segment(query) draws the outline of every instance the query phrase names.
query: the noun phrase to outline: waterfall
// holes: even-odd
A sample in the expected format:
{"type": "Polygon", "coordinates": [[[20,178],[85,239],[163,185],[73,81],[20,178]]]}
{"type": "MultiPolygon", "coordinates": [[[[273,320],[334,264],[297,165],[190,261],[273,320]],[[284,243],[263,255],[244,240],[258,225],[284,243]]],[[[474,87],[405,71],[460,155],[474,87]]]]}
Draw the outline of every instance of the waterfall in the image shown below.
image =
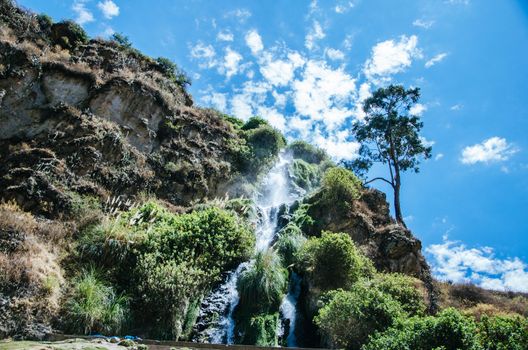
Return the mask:
{"type": "MultiPolygon", "coordinates": [[[[297,317],[297,303],[301,290],[301,280],[299,276],[293,271],[291,274],[289,290],[287,295],[283,301],[280,307],[280,311],[283,319],[282,330],[287,330],[286,344],[289,347],[297,347],[298,345],[295,332],[297,317]]],[[[283,336],[286,336],[284,333],[283,336]]]]}
{"type": "MultiPolygon", "coordinates": [[[[290,156],[281,153],[276,163],[264,178],[259,192],[254,201],[259,213],[259,218],[256,224],[256,251],[264,251],[270,246],[277,232],[278,211],[281,205],[290,205],[303,194],[300,189],[292,184],[289,172],[289,166],[292,160],[290,156]]],[[[198,316],[197,329],[204,331],[201,337],[193,340],[204,342],[233,344],[234,339],[234,325],[233,312],[239,302],[239,295],[236,287],[239,275],[251,264],[250,260],[241,264],[227,276],[225,282],[204,299],[198,316]],[[214,327],[208,327],[210,323],[214,323],[214,327]]],[[[290,330],[294,328],[295,318],[295,310],[282,314],[290,320],[290,330]]],[[[298,292],[290,292],[285,299],[289,301],[294,309],[298,292]]],[[[293,334],[291,331],[288,340],[291,334],[292,343],[295,343],[293,334]]]]}

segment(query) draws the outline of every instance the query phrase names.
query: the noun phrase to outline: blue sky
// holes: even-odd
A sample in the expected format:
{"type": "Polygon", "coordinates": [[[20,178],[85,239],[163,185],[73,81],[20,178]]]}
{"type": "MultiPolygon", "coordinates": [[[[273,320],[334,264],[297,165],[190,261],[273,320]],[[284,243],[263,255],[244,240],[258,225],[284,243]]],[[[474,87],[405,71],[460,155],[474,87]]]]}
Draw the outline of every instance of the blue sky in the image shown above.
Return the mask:
{"type": "MultiPolygon", "coordinates": [[[[93,36],[107,36],[114,31],[126,34],[137,48],[149,55],[169,57],[186,70],[194,81],[190,89],[198,105],[211,106],[244,119],[256,114],[261,115],[292,138],[303,138],[324,148],[337,159],[353,157],[358,147],[349,133],[350,123],[361,117],[360,102],[377,88],[392,82],[422,88],[421,105],[414,111],[421,114],[424,122],[423,136],[433,144],[433,158],[423,163],[419,174],[406,174],[403,179],[402,207],[408,225],[421,240],[437,277],[458,281],[472,281],[486,287],[528,291],[528,137],[528,107],[525,103],[528,89],[528,7],[523,1],[461,0],[392,1],[388,0],[269,1],[77,0],[19,0],[20,4],[36,12],[46,12],[56,20],[73,17],[93,36]]],[[[385,169],[377,167],[370,175],[382,174],[385,169]]],[[[389,189],[379,185],[391,199],[389,189]]]]}

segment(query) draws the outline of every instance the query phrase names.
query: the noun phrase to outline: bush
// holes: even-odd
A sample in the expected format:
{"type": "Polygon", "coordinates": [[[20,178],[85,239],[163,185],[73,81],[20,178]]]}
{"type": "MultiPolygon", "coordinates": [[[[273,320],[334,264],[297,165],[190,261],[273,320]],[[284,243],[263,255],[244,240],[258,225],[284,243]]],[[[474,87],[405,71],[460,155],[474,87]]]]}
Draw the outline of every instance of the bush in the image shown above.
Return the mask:
{"type": "Polygon", "coordinates": [[[113,334],[118,334],[123,328],[128,317],[128,298],[116,295],[112,287],[105,284],[94,270],[83,271],[81,275],[73,280],[73,289],[71,294],[65,304],[65,320],[67,329],[75,333],[88,334],[92,332],[107,332],[113,334]]]}
{"type": "Polygon", "coordinates": [[[423,315],[426,309],[426,306],[424,300],[424,296],[420,291],[417,286],[418,281],[412,277],[397,273],[390,273],[388,274],[378,274],[371,280],[367,282],[367,284],[387,294],[400,303],[405,311],[411,315],[423,315]]]}
{"type": "Polygon", "coordinates": [[[361,181],[350,171],[341,167],[334,167],[327,170],[323,176],[322,185],[322,200],[326,203],[333,205],[337,205],[343,208],[348,206],[353,201],[359,198],[362,185],[361,181]]]}
{"type": "Polygon", "coordinates": [[[288,277],[288,273],[282,266],[281,259],[273,249],[262,252],[258,252],[252,265],[242,273],[237,283],[240,299],[238,306],[241,314],[250,314],[274,312],[278,309],[287,289],[288,277]]]}
{"type": "Polygon", "coordinates": [[[248,120],[244,123],[241,129],[245,131],[249,130],[256,129],[262,126],[270,126],[267,120],[266,120],[261,117],[257,116],[253,116],[248,120]]]}
{"type": "Polygon", "coordinates": [[[111,37],[111,40],[115,42],[122,47],[126,49],[128,49],[132,48],[132,44],[128,37],[128,36],[125,35],[121,33],[113,33],[111,37]]]}
{"type": "Polygon", "coordinates": [[[464,316],[454,309],[449,308],[441,312],[436,316],[420,317],[416,316],[399,322],[394,326],[385,331],[373,335],[369,343],[362,350],[383,350],[418,349],[472,350],[476,350],[480,349],[477,337],[477,328],[475,322],[470,318],[464,316]]]}
{"type": "Polygon", "coordinates": [[[249,327],[243,332],[244,336],[240,341],[240,343],[245,344],[259,346],[271,346],[276,347],[278,344],[277,330],[279,325],[279,315],[277,311],[276,313],[259,315],[252,317],[249,323],[249,327]]]}
{"type": "Polygon", "coordinates": [[[528,321],[526,318],[518,317],[505,317],[507,316],[491,317],[483,316],[481,321],[478,325],[479,332],[478,335],[482,348],[488,350],[517,350],[528,349],[528,321]]]}
{"type": "Polygon", "coordinates": [[[249,148],[249,152],[245,153],[242,161],[244,170],[251,174],[258,174],[264,169],[270,166],[276,158],[280,150],[285,147],[286,142],[281,132],[268,125],[262,125],[257,128],[253,128],[243,132],[243,135],[249,148]]]}
{"type": "Polygon", "coordinates": [[[298,263],[296,258],[303,245],[305,244],[306,240],[299,227],[293,223],[289,223],[279,232],[277,241],[275,244],[278,253],[281,257],[286,266],[298,263]]]}
{"type": "Polygon", "coordinates": [[[321,162],[329,160],[329,158],[325,151],[310,144],[304,141],[295,141],[288,145],[287,150],[290,151],[294,159],[300,159],[308,163],[315,164],[320,164],[321,162]]]}
{"type": "Polygon", "coordinates": [[[53,24],[53,19],[49,16],[45,14],[40,14],[36,16],[36,17],[42,31],[48,35],[51,31],[51,28],[53,24]]]}
{"type": "Polygon", "coordinates": [[[315,164],[311,164],[301,159],[296,159],[291,163],[290,170],[291,174],[294,181],[298,186],[308,191],[309,191],[318,186],[320,181],[320,175],[321,177],[320,168],[315,164]]]}
{"type": "Polygon", "coordinates": [[[341,288],[351,288],[354,283],[363,277],[372,275],[374,271],[371,261],[360,252],[355,245],[350,237],[345,233],[337,233],[323,232],[321,238],[312,238],[308,240],[299,253],[299,259],[301,262],[302,268],[309,276],[317,288],[324,290],[329,290],[341,288]]]}
{"type": "Polygon", "coordinates": [[[192,84],[191,80],[183,70],[179,68],[176,64],[169,59],[164,57],[157,57],[156,61],[163,74],[168,78],[183,88],[187,86],[192,84]]]}
{"type": "Polygon", "coordinates": [[[382,331],[394,324],[396,320],[403,316],[404,313],[399,303],[386,294],[374,288],[370,288],[360,285],[356,285],[349,291],[340,290],[331,292],[327,295],[328,301],[325,306],[320,309],[319,313],[314,319],[315,323],[320,329],[325,339],[333,347],[351,349],[356,349],[367,341],[368,337],[375,332],[382,331]]]}
{"type": "Polygon", "coordinates": [[[53,43],[62,47],[66,49],[73,49],[79,46],[88,42],[89,38],[87,34],[81,26],[70,20],[66,20],[68,21],[63,21],[53,24],[51,28],[51,32],[50,36],[53,43]]]}

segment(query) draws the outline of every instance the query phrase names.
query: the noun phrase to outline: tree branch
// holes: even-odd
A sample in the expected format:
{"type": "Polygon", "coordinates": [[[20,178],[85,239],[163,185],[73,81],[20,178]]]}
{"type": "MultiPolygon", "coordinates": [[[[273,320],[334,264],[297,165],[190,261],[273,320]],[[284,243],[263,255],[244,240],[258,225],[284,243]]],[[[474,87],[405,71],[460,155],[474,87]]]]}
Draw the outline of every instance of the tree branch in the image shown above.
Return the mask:
{"type": "Polygon", "coordinates": [[[382,177],[378,177],[371,179],[365,182],[364,184],[366,185],[372,182],[377,180],[381,180],[387,183],[393,187],[394,189],[394,184],[390,181],[382,177]]]}

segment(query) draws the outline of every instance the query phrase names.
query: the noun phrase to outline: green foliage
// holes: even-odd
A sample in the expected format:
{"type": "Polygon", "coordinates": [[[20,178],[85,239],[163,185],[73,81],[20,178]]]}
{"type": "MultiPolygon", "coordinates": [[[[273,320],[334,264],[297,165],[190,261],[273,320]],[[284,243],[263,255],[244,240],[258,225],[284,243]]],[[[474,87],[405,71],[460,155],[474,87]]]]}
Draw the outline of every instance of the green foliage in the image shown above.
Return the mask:
{"type": "Polygon", "coordinates": [[[258,252],[252,265],[241,274],[237,284],[237,288],[239,292],[240,300],[238,305],[241,315],[246,314],[266,313],[277,310],[287,289],[288,277],[287,271],[282,266],[281,257],[272,249],[262,252],[258,252]]]}
{"type": "Polygon", "coordinates": [[[301,159],[294,159],[291,165],[290,169],[294,182],[300,187],[308,191],[318,186],[321,176],[321,172],[319,166],[315,164],[311,164],[301,159]]]}
{"type": "Polygon", "coordinates": [[[309,276],[317,288],[324,290],[329,290],[341,288],[351,288],[353,284],[363,277],[372,275],[374,271],[371,261],[360,252],[353,242],[349,235],[345,233],[339,233],[323,232],[321,237],[317,238],[310,238],[303,247],[299,253],[299,258],[302,268],[309,276]]]}
{"type": "Polygon", "coordinates": [[[299,140],[293,142],[287,146],[287,150],[290,151],[294,159],[301,159],[308,163],[315,164],[319,164],[325,161],[329,160],[329,158],[325,151],[310,144],[304,141],[299,140]]]}
{"type": "Polygon", "coordinates": [[[88,334],[91,332],[106,332],[115,334],[120,332],[123,328],[128,316],[128,298],[116,295],[112,287],[105,284],[94,270],[83,271],[81,275],[73,280],[73,291],[66,301],[65,306],[65,327],[69,330],[75,333],[88,334]]]}
{"type": "Polygon", "coordinates": [[[420,317],[416,316],[411,318],[402,320],[395,325],[384,332],[377,333],[373,336],[368,344],[361,349],[365,350],[389,350],[412,349],[434,349],[457,350],[477,350],[481,349],[478,343],[477,331],[477,327],[474,321],[470,318],[464,316],[454,309],[445,309],[436,316],[420,317]]]}
{"type": "Polygon", "coordinates": [[[267,120],[259,116],[254,116],[247,120],[246,123],[240,128],[245,131],[249,130],[256,129],[262,126],[270,126],[267,120]]]}
{"type": "Polygon", "coordinates": [[[121,33],[113,33],[111,37],[111,40],[115,42],[125,49],[129,49],[132,48],[132,44],[128,37],[128,36],[125,35],[121,33]]]}
{"type": "Polygon", "coordinates": [[[230,123],[236,129],[240,129],[243,127],[244,123],[241,119],[237,118],[237,117],[226,114],[222,114],[222,117],[230,123]]]}
{"type": "Polygon", "coordinates": [[[236,216],[235,211],[210,207],[177,216],[155,202],[151,201],[120,215],[117,219],[106,221],[86,232],[79,242],[79,250],[82,259],[102,266],[112,272],[112,277],[120,288],[135,296],[131,309],[141,315],[141,319],[153,329],[152,336],[175,339],[181,334],[190,303],[211,287],[220,277],[222,272],[234,267],[251,256],[255,239],[247,223],[236,216]]]}
{"type": "Polygon", "coordinates": [[[164,75],[183,88],[192,83],[190,77],[180,68],[173,62],[169,59],[164,57],[158,57],[156,60],[157,63],[164,75]]]}
{"type": "Polygon", "coordinates": [[[296,225],[294,223],[290,222],[279,232],[277,242],[275,243],[275,247],[278,253],[281,257],[285,265],[288,266],[297,263],[297,257],[299,252],[306,241],[306,239],[302,233],[301,229],[296,225]]]}
{"type": "Polygon", "coordinates": [[[347,208],[350,203],[360,197],[360,193],[362,186],[361,182],[351,171],[341,167],[333,167],[326,171],[323,177],[321,191],[321,198],[325,203],[333,206],[337,206],[341,208],[347,208]]]}
{"type": "Polygon", "coordinates": [[[499,316],[493,317],[483,316],[478,326],[479,332],[478,331],[479,340],[483,349],[490,350],[517,350],[528,349],[528,319],[517,316],[515,317],[499,316]]]}
{"type": "Polygon", "coordinates": [[[53,19],[49,16],[45,14],[40,14],[36,17],[42,31],[45,33],[49,34],[51,30],[51,28],[53,24],[53,19]]]}
{"type": "Polygon", "coordinates": [[[51,33],[50,35],[53,43],[61,46],[66,49],[73,49],[79,46],[88,42],[89,38],[87,34],[81,26],[74,22],[70,20],[66,20],[53,24],[51,28],[51,33]]]}
{"type": "Polygon", "coordinates": [[[374,278],[366,282],[368,286],[375,288],[389,295],[401,304],[403,309],[412,316],[415,315],[422,315],[425,313],[426,307],[423,296],[420,291],[416,286],[417,281],[413,278],[404,274],[394,273],[379,273],[381,274],[376,274],[374,278]]]}
{"type": "Polygon", "coordinates": [[[388,295],[383,293],[377,289],[365,287],[358,284],[349,291],[340,290],[331,292],[327,295],[328,301],[320,310],[318,315],[314,319],[315,323],[320,329],[323,335],[334,347],[350,349],[355,349],[366,342],[369,336],[375,332],[384,330],[394,324],[396,320],[405,315],[400,304],[388,295]]]}
{"type": "Polygon", "coordinates": [[[277,330],[279,325],[279,313],[273,313],[271,314],[263,314],[252,317],[249,322],[247,329],[243,332],[244,336],[239,343],[260,346],[278,346],[277,330]]]}
{"type": "Polygon", "coordinates": [[[281,132],[274,128],[268,125],[261,125],[258,127],[245,130],[242,135],[246,141],[248,148],[241,156],[242,168],[247,172],[253,174],[257,174],[271,165],[276,158],[280,150],[285,147],[286,141],[281,132]]]}

